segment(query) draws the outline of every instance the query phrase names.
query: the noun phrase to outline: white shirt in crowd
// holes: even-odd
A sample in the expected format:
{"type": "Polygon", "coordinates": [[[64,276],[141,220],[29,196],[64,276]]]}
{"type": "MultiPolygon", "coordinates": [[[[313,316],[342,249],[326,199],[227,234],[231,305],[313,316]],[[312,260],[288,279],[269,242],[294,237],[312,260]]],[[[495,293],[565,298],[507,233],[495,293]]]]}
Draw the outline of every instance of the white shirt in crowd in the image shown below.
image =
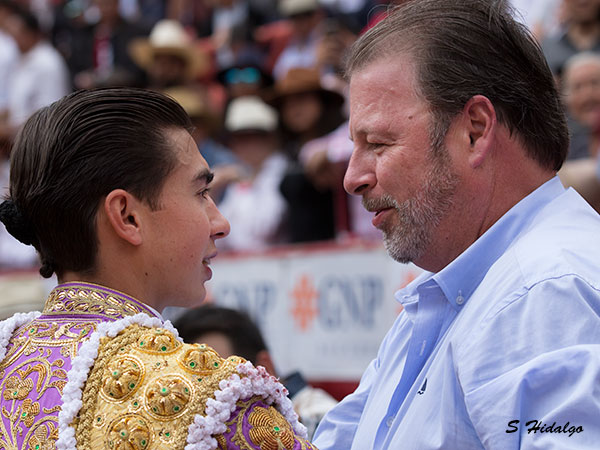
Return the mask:
{"type": "Polygon", "coordinates": [[[279,187],[288,163],[287,158],[280,154],[274,154],[265,161],[260,171],[252,181],[243,181],[234,183],[228,186],[223,199],[219,204],[219,210],[229,220],[231,227],[230,235],[218,242],[218,247],[222,249],[239,250],[260,250],[277,241],[280,228],[285,212],[286,204],[279,187]]]}
{"type": "Polygon", "coordinates": [[[8,109],[11,126],[20,126],[32,114],[40,108],[48,105],[64,96],[70,92],[68,70],[62,57],[57,50],[45,41],[41,41],[27,53],[22,55],[16,64],[9,78],[8,109]]]}

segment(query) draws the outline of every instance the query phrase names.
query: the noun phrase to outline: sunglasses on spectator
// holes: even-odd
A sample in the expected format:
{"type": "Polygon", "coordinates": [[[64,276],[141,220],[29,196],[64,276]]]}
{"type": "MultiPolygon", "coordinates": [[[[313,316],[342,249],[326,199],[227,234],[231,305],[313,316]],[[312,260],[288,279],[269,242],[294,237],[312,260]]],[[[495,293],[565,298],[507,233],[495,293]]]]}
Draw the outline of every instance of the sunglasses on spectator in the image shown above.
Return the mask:
{"type": "Polygon", "coordinates": [[[242,68],[244,69],[235,68],[229,69],[225,74],[224,79],[227,84],[236,84],[241,83],[252,84],[260,82],[261,78],[261,72],[256,68],[252,67],[242,68]]]}

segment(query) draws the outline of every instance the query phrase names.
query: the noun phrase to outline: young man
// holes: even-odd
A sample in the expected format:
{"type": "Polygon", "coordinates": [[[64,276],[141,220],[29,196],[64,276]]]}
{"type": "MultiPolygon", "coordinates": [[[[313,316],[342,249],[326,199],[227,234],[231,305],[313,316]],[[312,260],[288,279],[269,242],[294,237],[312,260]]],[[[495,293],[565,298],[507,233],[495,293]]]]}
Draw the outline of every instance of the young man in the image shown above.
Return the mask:
{"type": "Polygon", "coordinates": [[[0,400],[4,413],[0,421],[0,447],[24,449],[59,448],[159,449],[270,448],[313,448],[300,436],[306,431],[298,424],[282,386],[265,372],[235,356],[225,360],[207,346],[182,344],[170,323],[164,323],[157,311],[168,305],[188,306],[199,303],[205,295],[204,283],[211,277],[210,262],[216,255],[215,240],[227,235],[230,227],[208,195],[212,174],[191,137],[189,119],[178,103],[158,93],[117,88],[74,93],[34,114],[18,135],[12,152],[10,198],[0,206],[0,219],[17,239],[36,248],[42,261],[41,275],[48,277],[56,273],[60,283],[49,295],[43,313],[20,314],[0,324],[0,400]]]}
{"type": "Polygon", "coordinates": [[[361,196],[366,209],[374,213],[373,224],[383,231],[386,249],[397,262],[411,262],[428,271],[395,295],[404,308],[354,394],[345,399],[322,420],[314,441],[322,449],[436,449],[597,448],[600,437],[598,418],[600,411],[600,217],[574,190],[565,190],[556,175],[568,151],[568,134],[564,114],[554,81],[538,45],[525,29],[511,18],[504,1],[462,0],[408,0],[357,41],[346,68],[350,81],[350,133],[355,146],[344,181],[347,192],[361,196]]]}

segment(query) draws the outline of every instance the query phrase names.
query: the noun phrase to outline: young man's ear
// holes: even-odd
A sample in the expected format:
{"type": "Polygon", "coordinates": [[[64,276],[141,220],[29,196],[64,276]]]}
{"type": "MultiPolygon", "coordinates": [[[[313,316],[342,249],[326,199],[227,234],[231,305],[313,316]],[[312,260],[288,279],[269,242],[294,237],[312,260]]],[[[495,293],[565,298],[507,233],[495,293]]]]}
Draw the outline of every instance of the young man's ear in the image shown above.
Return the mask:
{"type": "Polygon", "coordinates": [[[468,136],[469,154],[468,160],[471,167],[475,168],[481,165],[491,151],[497,124],[497,119],[495,109],[491,102],[487,97],[480,95],[476,95],[469,100],[466,104],[463,111],[464,122],[466,127],[465,132],[466,136],[468,136]]]}
{"type": "Polygon", "coordinates": [[[116,235],[131,244],[136,246],[142,244],[141,222],[141,218],[139,213],[140,201],[138,200],[128,192],[122,189],[115,189],[108,194],[104,201],[104,211],[110,224],[116,235]]]}

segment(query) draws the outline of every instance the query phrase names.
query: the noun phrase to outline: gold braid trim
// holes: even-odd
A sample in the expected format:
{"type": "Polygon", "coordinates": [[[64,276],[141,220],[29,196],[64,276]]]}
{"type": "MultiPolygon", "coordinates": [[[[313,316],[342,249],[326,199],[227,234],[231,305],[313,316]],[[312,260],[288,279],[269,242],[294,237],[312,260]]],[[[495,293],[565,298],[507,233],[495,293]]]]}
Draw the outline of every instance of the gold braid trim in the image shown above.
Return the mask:
{"type": "Polygon", "coordinates": [[[113,338],[101,338],[98,355],[82,393],[82,407],[75,423],[77,448],[118,450],[183,449],[186,445],[188,429],[197,413],[204,415],[207,400],[214,397],[214,392],[219,390],[219,382],[237,372],[236,367],[243,359],[224,360],[208,346],[181,344],[168,330],[131,325],[113,338]]]}
{"type": "Polygon", "coordinates": [[[83,390],[82,397],[82,406],[76,427],[76,436],[77,442],[90,443],[90,436],[94,422],[95,417],[95,406],[98,399],[100,390],[102,386],[102,377],[104,369],[108,363],[120,349],[124,349],[137,341],[147,329],[135,325],[128,327],[128,333],[121,333],[112,339],[105,337],[100,339],[99,353],[83,390]]]}

